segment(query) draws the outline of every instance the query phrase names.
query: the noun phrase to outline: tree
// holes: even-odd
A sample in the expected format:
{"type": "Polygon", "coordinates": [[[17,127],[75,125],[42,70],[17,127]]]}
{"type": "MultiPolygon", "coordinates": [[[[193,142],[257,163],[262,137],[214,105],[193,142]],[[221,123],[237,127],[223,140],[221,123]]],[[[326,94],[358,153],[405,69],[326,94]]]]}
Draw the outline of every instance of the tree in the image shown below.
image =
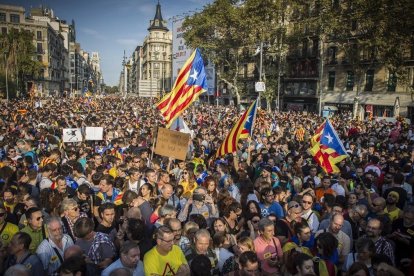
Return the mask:
{"type": "Polygon", "coordinates": [[[6,65],[7,64],[9,75],[9,82],[16,83],[17,85],[16,89],[20,90],[24,87],[24,83],[22,81],[18,82],[26,77],[32,78],[37,78],[43,66],[36,58],[35,48],[33,44],[33,33],[26,30],[20,30],[12,28],[7,34],[0,34],[0,46],[3,52],[3,56],[0,63],[1,73],[5,75],[6,65]],[[5,54],[6,58],[3,58],[5,54]]]}
{"type": "Polygon", "coordinates": [[[218,78],[226,84],[236,97],[236,104],[240,104],[240,87],[239,78],[241,66],[245,60],[250,58],[248,53],[250,37],[248,33],[246,18],[246,14],[243,13],[243,9],[233,0],[216,0],[211,4],[207,5],[202,12],[195,14],[184,21],[183,27],[186,31],[184,35],[187,44],[193,48],[199,48],[205,57],[215,64],[218,78]]]}

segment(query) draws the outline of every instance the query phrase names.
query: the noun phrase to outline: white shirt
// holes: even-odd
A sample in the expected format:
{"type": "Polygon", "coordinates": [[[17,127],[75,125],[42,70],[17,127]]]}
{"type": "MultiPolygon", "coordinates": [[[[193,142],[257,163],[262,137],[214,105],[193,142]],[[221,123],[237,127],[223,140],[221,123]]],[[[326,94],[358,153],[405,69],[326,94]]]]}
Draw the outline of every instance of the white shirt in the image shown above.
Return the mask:
{"type": "Polygon", "coordinates": [[[315,188],[320,186],[321,184],[321,179],[317,176],[315,176],[313,177],[309,175],[304,178],[304,182],[306,182],[309,178],[314,180],[315,186],[315,188]]]}
{"type": "Polygon", "coordinates": [[[66,249],[74,244],[70,236],[66,234],[63,234],[62,242],[63,250],[62,250],[50,239],[46,239],[41,242],[36,251],[36,253],[39,257],[42,262],[44,269],[48,275],[52,274],[61,267],[61,262],[59,257],[56,253],[58,252],[61,258],[63,259],[64,253],[66,249]],[[57,251],[54,250],[54,247],[57,251]]]}
{"type": "Polygon", "coordinates": [[[307,222],[312,232],[312,233],[316,233],[318,231],[319,225],[319,220],[317,216],[312,210],[313,209],[309,209],[309,210],[303,213],[301,217],[305,219],[307,222]]]}
{"type": "Polygon", "coordinates": [[[133,191],[138,194],[138,191],[140,187],[139,186],[139,181],[138,181],[131,183],[131,180],[128,180],[128,189],[132,191],[133,191]]]}
{"type": "Polygon", "coordinates": [[[345,190],[339,183],[335,183],[330,187],[335,191],[336,195],[346,196],[345,195],[345,190]]]}
{"type": "MultiPolygon", "coordinates": [[[[109,276],[111,272],[119,268],[126,268],[130,270],[132,273],[131,269],[128,268],[123,265],[120,259],[119,259],[113,263],[105,269],[102,272],[101,276],[109,276]]],[[[143,276],[145,275],[144,271],[144,267],[143,262],[139,260],[139,261],[132,275],[135,276],[143,276]]]]}

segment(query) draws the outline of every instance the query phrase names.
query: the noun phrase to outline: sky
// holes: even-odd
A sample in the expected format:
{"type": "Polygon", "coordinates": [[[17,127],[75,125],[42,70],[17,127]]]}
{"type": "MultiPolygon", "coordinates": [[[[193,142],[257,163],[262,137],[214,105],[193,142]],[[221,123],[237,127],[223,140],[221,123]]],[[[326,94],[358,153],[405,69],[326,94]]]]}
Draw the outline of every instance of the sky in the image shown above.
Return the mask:
{"type": "MultiPolygon", "coordinates": [[[[124,51],[127,58],[131,56],[133,51],[137,45],[141,45],[148,32],[149,23],[154,17],[156,8],[157,0],[0,0],[0,4],[8,4],[22,6],[26,9],[26,12],[35,7],[46,6],[52,9],[57,17],[70,23],[74,19],[76,28],[76,40],[80,44],[82,49],[88,52],[98,52],[101,59],[101,69],[103,73],[104,81],[107,85],[118,85],[119,78],[122,67],[122,62],[124,51]]],[[[160,0],[163,18],[168,22],[168,26],[171,31],[172,27],[172,18],[175,16],[184,16],[200,10],[207,4],[212,2],[212,0],[160,0]]]]}

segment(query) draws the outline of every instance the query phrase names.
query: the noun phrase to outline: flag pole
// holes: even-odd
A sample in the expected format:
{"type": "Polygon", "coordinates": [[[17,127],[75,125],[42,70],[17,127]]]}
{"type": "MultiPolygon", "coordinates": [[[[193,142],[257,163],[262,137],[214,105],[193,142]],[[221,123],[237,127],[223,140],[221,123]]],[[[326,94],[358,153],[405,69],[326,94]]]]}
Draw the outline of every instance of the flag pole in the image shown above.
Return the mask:
{"type": "Polygon", "coordinates": [[[157,139],[158,133],[158,121],[157,119],[155,129],[154,131],[152,147],[151,153],[150,160],[148,160],[147,165],[150,169],[152,167],[150,166],[152,163],[153,158],[155,149],[155,144],[157,139]]]}

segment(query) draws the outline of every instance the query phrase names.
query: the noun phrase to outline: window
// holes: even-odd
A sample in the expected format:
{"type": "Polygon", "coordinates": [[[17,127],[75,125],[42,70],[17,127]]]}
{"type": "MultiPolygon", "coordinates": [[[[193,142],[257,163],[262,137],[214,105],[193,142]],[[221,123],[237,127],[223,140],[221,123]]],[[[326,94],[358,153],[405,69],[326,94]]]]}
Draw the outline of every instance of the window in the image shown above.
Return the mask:
{"type": "Polygon", "coordinates": [[[329,91],[333,91],[334,90],[335,82],[335,73],[336,75],[335,71],[331,71],[330,73],[329,71],[328,82],[328,89],[329,91]]]}
{"type": "Polygon", "coordinates": [[[43,60],[42,55],[38,55],[37,58],[37,59],[39,62],[43,62],[43,60]]]}
{"type": "Polygon", "coordinates": [[[20,16],[17,14],[10,14],[10,22],[15,23],[20,23],[20,16]]]}
{"type": "Polygon", "coordinates": [[[306,57],[307,55],[308,47],[308,43],[306,39],[304,42],[303,40],[302,47],[302,57],[306,57]]]}
{"type": "Polygon", "coordinates": [[[391,73],[389,73],[387,89],[387,91],[394,92],[396,91],[397,81],[397,76],[395,74],[391,73]]]}
{"type": "Polygon", "coordinates": [[[0,22],[6,22],[6,13],[0,13],[0,22]]]}
{"type": "Polygon", "coordinates": [[[6,27],[2,27],[1,30],[1,34],[5,35],[6,33],[7,35],[7,28],[6,27]]]}
{"type": "Polygon", "coordinates": [[[37,53],[39,54],[43,54],[43,50],[42,43],[37,43],[37,53]]]}
{"type": "Polygon", "coordinates": [[[37,31],[37,40],[42,40],[42,31],[37,31]]]}
{"type": "Polygon", "coordinates": [[[316,57],[318,52],[318,44],[319,44],[317,39],[314,39],[312,45],[312,57],[316,57]]]}
{"type": "Polygon", "coordinates": [[[335,64],[336,62],[336,55],[337,51],[336,47],[330,47],[328,50],[328,63],[331,64],[335,64]]]}
{"type": "Polygon", "coordinates": [[[368,91],[372,91],[373,87],[374,77],[374,70],[368,70],[366,73],[365,89],[363,90],[368,91]]]}
{"type": "Polygon", "coordinates": [[[354,83],[354,72],[352,71],[348,71],[347,73],[346,90],[347,91],[353,91],[354,83]]]}

